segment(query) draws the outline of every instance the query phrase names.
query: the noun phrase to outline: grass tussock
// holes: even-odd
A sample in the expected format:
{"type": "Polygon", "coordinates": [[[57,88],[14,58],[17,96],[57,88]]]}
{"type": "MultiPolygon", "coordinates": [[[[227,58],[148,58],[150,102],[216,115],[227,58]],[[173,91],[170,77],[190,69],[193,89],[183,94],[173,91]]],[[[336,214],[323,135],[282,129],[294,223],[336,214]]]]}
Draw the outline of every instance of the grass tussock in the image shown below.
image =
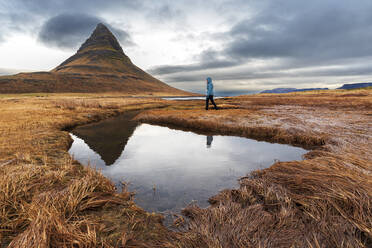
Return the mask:
{"type": "MultiPolygon", "coordinates": [[[[90,109],[119,109],[125,107],[127,108],[131,106],[135,106],[139,103],[135,101],[123,101],[107,100],[103,101],[98,99],[77,99],[71,98],[73,99],[59,99],[54,101],[54,104],[56,108],[60,108],[69,110],[90,109]]],[[[144,106],[141,107],[144,108],[144,106]]]]}
{"type": "MultiPolygon", "coordinates": [[[[78,108],[100,108],[104,107],[100,104],[100,102],[96,100],[92,100],[80,99],[79,100],[73,99],[61,99],[55,101],[55,105],[57,108],[61,108],[65,109],[74,110],[78,108]]],[[[114,108],[118,108],[117,104],[114,108]]]]}
{"type": "Polygon", "coordinates": [[[165,228],[160,225],[160,216],[150,215],[135,206],[132,200],[132,194],[125,190],[118,195],[112,183],[98,172],[74,163],[70,160],[61,166],[26,164],[22,162],[1,168],[0,187],[1,198],[0,205],[2,211],[0,215],[1,239],[4,245],[9,243],[9,247],[98,247],[102,246],[112,247],[119,242],[129,244],[157,242],[156,234],[152,234],[153,240],[147,242],[146,229],[159,228],[158,234],[162,232],[166,233],[165,228]],[[134,226],[138,229],[146,230],[141,232],[133,232],[134,226]]]}
{"type": "Polygon", "coordinates": [[[315,164],[307,162],[301,163],[292,162],[288,163],[278,163],[263,171],[258,171],[247,177],[240,179],[240,189],[224,191],[209,200],[214,205],[207,209],[201,209],[195,206],[190,207],[184,210],[184,214],[190,218],[190,232],[199,237],[211,247],[369,247],[371,243],[371,226],[372,220],[371,211],[372,195],[370,191],[372,184],[367,176],[345,168],[337,164],[315,164]],[[358,183],[364,182],[363,187],[358,183]]]}

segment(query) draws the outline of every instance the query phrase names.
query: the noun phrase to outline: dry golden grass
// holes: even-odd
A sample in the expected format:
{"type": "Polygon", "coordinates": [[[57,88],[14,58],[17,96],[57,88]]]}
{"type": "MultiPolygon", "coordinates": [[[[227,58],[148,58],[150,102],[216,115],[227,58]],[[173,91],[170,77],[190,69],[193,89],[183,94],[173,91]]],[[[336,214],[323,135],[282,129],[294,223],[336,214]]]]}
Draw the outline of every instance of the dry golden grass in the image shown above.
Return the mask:
{"type": "Polygon", "coordinates": [[[289,162],[279,162],[267,169],[255,172],[241,179],[239,189],[226,190],[210,199],[212,206],[206,209],[201,209],[196,206],[190,206],[184,210],[184,214],[190,218],[189,229],[178,242],[183,247],[372,247],[372,155],[370,151],[372,146],[372,90],[357,90],[355,91],[332,91],[316,93],[312,92],[289,94],[244,96],[216,101],[218,105],[225,104],[226,108],[217,111],[213,110],[205,111],[202,101],[187,104],[179,103],[166,109],[146,111],[137,118],[142,121],[166,125],[174,125],[204,133],[210,131],[303,146],[312,149],[303,161],[289,162]]]}
{"type": "MultiPolygon", "coordinates": [[[[167,101],[151,98],[130,98],[117,95],[71,94],[1,95],[0,104],[0,246],[21,247],[370,247],[372,243],[372,183],[371,172],[372,90],[312,92],[276,95],[264,95],[244,96],[216,100],[223,109],[216,111],[204,111],[204,101],[179,102],[167,101]],[[189,218],[187,231],[173,233],[161,224],[161,216],[144,212],[133,203],[132,194],[124,189],[122,193],[117,193],[112,183],[99,173],[84,167],[71,160],[67,152],[71,139],[64,129],[116,115],[132,109],[149,109],[138,116],[138,120],[165,125],[171,125],[204,133],[230,134],[302,146],[312,149],[303,161],[279,162],[267,169],[255,172],[240,180],[240,188],[225,190],[210,199],[212,206],[204,210],[192,205],[185,209],[184,214],[189,218]]],[[[180,217],[178,225],[183,222],[180,217]]]]}
{"type": "Polygon", "coordinates": [[[110,117],[129,110],[165,106],[161,101],[154,99],[140,99],[117,97],[95,97],[91,95],[84,97],[54,95],[50,97],[24,97],[4,96],[0,101],[0,242],[0,246],[19,247],[116,247],[119,243],[126,247],[136,247],[140,246],[159,247],[160,240],[166,240],[170,237],[169,232],[161,223],[161,216],[147,213],[136,206],[132,200],[132,194],[126,191],[118,194],[110,181],[97,172],[73,162],[67,152],[71,140],[65,128],[110,117]]]}

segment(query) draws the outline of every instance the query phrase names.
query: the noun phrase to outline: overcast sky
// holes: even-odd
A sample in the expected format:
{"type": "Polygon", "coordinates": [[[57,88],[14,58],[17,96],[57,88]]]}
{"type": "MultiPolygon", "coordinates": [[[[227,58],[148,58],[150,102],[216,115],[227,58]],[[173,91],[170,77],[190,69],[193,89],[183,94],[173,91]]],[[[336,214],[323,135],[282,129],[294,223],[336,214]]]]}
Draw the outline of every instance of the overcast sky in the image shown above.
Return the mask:
{"type": "Polygon", "coordinates": [[[372,81],[372,1],[368,0],[218,0],[211,1],[193,0],[157,0],[63,0],[0,0],[0,74],[15,73],[21,71],[51,70],[74,53],[87,38],[99,21],[107,24],[122,45],[124,51],[134,63],[170,85],[195,92],[203,92],[205,85],[204,81],[207,76],[213,77],[217,94],[241,92],[245,93],[280,87],[325,87],[334,88],[340,86],[344,83],[372,81]]]}

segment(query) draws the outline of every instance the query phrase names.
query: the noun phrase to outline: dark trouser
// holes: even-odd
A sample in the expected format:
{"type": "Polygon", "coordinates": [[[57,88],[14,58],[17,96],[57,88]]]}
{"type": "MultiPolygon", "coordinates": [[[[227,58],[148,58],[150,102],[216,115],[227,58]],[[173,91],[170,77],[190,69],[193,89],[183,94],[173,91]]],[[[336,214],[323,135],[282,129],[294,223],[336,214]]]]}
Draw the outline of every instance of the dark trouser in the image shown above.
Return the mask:
{"type": "Polygon", "coordinates": [[[213,96],[214,95],[207,95],[206,98],[206,110],[208,110],[209,102],[210,99],[212,103],[214,105],[215,109],[218,109],[214,101],[213,96]]]}

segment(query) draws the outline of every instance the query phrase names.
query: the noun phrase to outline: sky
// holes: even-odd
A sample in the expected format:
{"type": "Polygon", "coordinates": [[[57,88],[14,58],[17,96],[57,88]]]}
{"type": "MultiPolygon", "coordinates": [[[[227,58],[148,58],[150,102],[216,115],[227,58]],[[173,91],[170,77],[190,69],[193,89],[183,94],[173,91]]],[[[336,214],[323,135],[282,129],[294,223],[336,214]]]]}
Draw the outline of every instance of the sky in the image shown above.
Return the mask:
{"type": "Polygon", "coordinates": [[[16,73],[22,71],[40,71],[51,70],[73,54],[89,36],[99,22],[106,24],[118,39],[127,55],[131,58],[132,62],[161,80],[175,87],[195,92],[204,92],[206,76],[212,77],[215,87],[216,95],[250,93],[281,87],[292,87],[297,88],[320,87],[336,88],[345,83],[372,82],[372,0],[216,0],[157,0],[10,0],[0,0],[0,75],[16,73]]]}

